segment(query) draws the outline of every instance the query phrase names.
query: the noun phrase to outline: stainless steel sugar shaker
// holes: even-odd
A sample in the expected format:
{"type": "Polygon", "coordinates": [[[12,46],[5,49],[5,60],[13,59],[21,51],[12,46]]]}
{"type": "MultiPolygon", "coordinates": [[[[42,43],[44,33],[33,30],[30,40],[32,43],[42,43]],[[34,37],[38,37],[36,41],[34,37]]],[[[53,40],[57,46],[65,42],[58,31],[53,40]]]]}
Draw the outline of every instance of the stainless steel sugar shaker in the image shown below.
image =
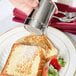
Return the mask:
{"type": "Polygon", "coordinates": [[[32,12],[31,18],[30,16],[26,18],[28,19],[25,20],[25,24],[28,24],[24,26],[26,27],[25,28],[29,31],[36,34],[41,35],[42,35],[48,26],[49,22],[52,17],[52,16],[54,13],[55,9],[55,5],[53,4],[54,3],[48,0],[40,0],[40,5],[38,9],[38,10],[35,11],[34,9],[32,12]],[[29,20],[28,22],[26,21],[29,20]]]}

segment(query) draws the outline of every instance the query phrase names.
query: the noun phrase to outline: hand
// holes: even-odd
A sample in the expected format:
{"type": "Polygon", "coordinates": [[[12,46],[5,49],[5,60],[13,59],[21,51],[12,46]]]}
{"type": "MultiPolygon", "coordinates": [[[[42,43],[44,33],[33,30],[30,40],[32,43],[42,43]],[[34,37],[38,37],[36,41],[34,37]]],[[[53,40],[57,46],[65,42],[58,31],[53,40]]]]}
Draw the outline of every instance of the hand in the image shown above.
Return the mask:
{"type": "MultiPolygon", "coordinates": [[[[34,8],[38,8],[39,2],[38,0],[10,0],[13,5],[17,8],[22,11],[28,15],[30,14],[30,13],[33,9],[34,8]]],[[[58,11],[57,7],[56,7],[55,14],[59,12],[58,11]]],[[[48,1],[52,1],[54,4],[56,6],[55,3],[51,0],[48,1]]]]}
{"type": "Polygon", "coordinates": [[[10,0],[13,5],[17,8],[24,12],[28,15],[29,15],[33,8],[37,7],[39,3],[38,0],[10,0]]]}

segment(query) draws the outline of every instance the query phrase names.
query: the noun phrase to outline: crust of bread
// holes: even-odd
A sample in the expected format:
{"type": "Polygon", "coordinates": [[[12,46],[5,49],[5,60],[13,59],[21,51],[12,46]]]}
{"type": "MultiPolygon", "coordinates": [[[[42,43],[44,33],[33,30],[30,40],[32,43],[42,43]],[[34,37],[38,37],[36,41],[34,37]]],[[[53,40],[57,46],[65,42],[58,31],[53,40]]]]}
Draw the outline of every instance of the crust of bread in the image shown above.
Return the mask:
{"type": "Polygon", "coordinates": [[[8,76],[7,72],[6,74],[6,69],[8,65],[10,58],[11,55],[14,50],[15,47],[19,46],[19,44],[14,44],[11,51],[9,55],[6,63],[2,71],[1,70],[1,74],[3,74],[4,76],[4,74],[8,76]]]}
{"type": "Polygon", "coordinates": [[[42,74],[43,68],[46,62],[45,56],[44,53],[45,55],[45,50],[40,47],[39,48],[41,52],[40,55],[41,59],[39,65],[37,76],[42,76],[42,74]]]}
{"type": "Polygon", "coordinates": [[[0,76],[14,76],[14,75],[2,74],[0,74],[0,76]]]}
{"type": "Polygon", "coordinates": [[[46,44],[47,44],[49,49],[52,49],[54,47],[52,43],[52,41],[51,43],[45,35],[39,36],[40,35],[36,35],[32,34],[34,35],[30,35],[26,37],[24,37],[16,41],[16,43],[28,45],[31,45],[28,43],[26,43],[26,41],[29,42],[27,40],[31,38],[34,42],[35,39],[37,41],[38,39],[38,41],[42,39],[45,43],[46,44]]]}

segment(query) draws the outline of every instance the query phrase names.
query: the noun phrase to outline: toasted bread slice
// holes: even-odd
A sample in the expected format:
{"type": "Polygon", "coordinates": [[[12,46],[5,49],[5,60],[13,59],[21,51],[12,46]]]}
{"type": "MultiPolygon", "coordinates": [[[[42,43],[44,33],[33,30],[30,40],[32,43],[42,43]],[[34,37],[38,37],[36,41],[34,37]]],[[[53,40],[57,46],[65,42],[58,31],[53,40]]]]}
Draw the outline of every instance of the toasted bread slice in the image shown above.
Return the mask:
{"type": "Polygon", "coordinates": [[[12,50],[10,54],[6,64],[2,72],[2,74],[6,74],[16,76],[42,76],[42,71],[45,63],[46,63],[45,57],[44,53],[45,54],[44,48],[43,50],[41,47],[37,46],[29,46],[18,44],[14,44],[14,47],[13,45],[12,50]]]}
{"type": "Polygon", "coordinates": [[[27,45],[29,45],[34,46],[32,45],[37,46],[39,46],[44,49],[45,49],[46,55],[47,60],[49,60],[57,56],[58,52],[56,48],[53,46],[52,42],[48,40],[48,38],[44,35],[41,36],[37,35],[29,35],[29,36],[22,38],[16,41],[16,43],[27,45]]]}

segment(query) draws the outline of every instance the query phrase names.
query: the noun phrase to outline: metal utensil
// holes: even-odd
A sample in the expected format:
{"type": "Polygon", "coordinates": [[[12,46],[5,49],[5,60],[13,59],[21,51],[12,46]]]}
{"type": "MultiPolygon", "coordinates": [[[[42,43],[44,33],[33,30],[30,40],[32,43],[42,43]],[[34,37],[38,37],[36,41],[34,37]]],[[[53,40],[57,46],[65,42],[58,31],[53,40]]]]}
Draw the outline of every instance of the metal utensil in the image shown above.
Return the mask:
{"type": "MultiPolygon", "coordinates": [[[[28,31],[41,35],[43,34],[49,23],[50,19],[51,19],[53,14],[54,14],[55,9],[55,5],[53,4],[54,3],[48,0],[40,0],[40,5],[37,11],[34,12],[30,18],[30,22],[29,20],[28,25],[25,25],[25,27],[28,31]]],[[[27,23],[25,20],[25,24],[27,23]]]]}
{"type": "Polygon", "coordinates": [[[76,17],[69,18],[67,17],[62,17],[62,18],[55,16],[52,17],[55,18],[61,21],[62,22],[70,22],[76,19],[76,17]]]}
{"type": "Polygon", "coordinates": [[[76,12],[66,12],[58,11],[58,13],[60,13],[64,15],[69,18],[76,17],[76,12]]]}

